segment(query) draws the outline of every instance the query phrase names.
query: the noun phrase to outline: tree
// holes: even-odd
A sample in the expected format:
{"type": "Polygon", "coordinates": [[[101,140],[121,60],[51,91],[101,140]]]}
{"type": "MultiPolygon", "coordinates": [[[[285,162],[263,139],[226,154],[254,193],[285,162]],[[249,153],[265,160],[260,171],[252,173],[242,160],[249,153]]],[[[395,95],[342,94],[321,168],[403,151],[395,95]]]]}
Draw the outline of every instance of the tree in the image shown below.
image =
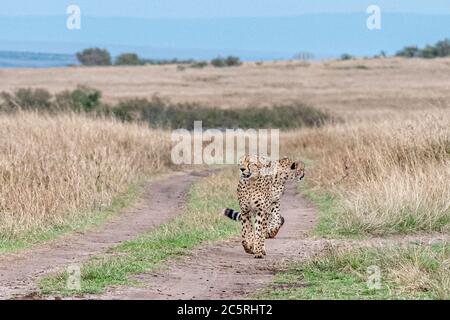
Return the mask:
{"type": "Polygon", "coordinates": [[[89,48],[77,53],[76,56],[79,61],[82,65],[91,66],[102,66],[111,65],[111,57],[109,53],[106,49],[94,48],[89,48]]]}
{"type": "Polygon", "coordinates": [[[225,60],[225,64],[230,67],[231,66],[239,66],[243,63],[240,60],[240,58],[236,56],[228,56],[225,60]]]}
{"type": "Polygon", "coordinates": [[[136,53],[123,53],[116,58],[115,64],[118,65],[141,65],[144,63],[143,62],[136,53]]]}
{"type": "Polygon", "coordinates": [[[396,56],[403,57],[408,57],[410,58],[419,56],[421,50],[416,46],[409,46],[405,47],[396,53],[396,56]]]}
{"type": "Polygon", "coordinates": [[[215,66],[216,67],[225,67],[240,66],[242,63],[239,57],[233,56],[229,55],[231,56],[229,56],[225,58],[220,57],[220,56],[216,58],[211,60],[211,65],[215,66]]]}
{"type": "Polygon", "coordinates": [[[350,60],[354,58],[352,55],[345,53],[341,55],[340,58],[342,60],[350,60]]]}
{"type": "Polygon", "coordinates": [[[218,58],[215,58],[211,60],[211,64],[215,67],[224,67],[226,66],[224,58],[220,57],[216,57],[218,58]]]}
{"type": "Polygon", "coordinates": [[[450,56],[450,39],[446,39],[436,43],[435,47],[436,51],[436,54],[440,57],[445,57],[450,56]]]}
{"type": "Polygon", "coordinates": [[[420,57],[425,58],[429,58],[429,59],[433,58],[438,57],[438,52],[437,48],[429,45],[420,51],[420,57]]]}

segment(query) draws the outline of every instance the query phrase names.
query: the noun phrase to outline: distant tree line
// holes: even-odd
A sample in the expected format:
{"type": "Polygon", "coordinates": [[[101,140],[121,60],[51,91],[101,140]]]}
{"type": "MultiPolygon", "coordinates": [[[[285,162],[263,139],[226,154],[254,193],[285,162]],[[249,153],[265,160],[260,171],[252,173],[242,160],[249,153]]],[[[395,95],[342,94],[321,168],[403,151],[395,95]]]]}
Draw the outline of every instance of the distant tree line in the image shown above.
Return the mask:
{"type": "Polygon", "coordinates": [[[407,57],[411,58],[415,57],[428,58],[445,57],[450,56],[450,41],[448,38],[443,40],[439,41],[434,45],[428,45],[423,48],[419,48],[418,46],[407,46],[402,49],[396,53],[396,56],[401,57],[407,57]]]}
{"type": "Polygon", "coordinates": [[[242,64],[240,58],[235,56],[218,57],[208,62],[206,61],[198,61],[191,59],[186,60],[172,59],[142,59],[135,53],[124,53],[117,56],[114,62],[108,50],[97,48],[89,48],[75,54],[81,65],[88,66],[107,66],[113,65],[123,66],[125,65],[129,66],[144,65],[148,64],[152,65],[175,64],[184,64],[189,65],[194,68],[200,68],[208,66],[209,64],[215,67],[227,67],[238,66],[242,64]]]}

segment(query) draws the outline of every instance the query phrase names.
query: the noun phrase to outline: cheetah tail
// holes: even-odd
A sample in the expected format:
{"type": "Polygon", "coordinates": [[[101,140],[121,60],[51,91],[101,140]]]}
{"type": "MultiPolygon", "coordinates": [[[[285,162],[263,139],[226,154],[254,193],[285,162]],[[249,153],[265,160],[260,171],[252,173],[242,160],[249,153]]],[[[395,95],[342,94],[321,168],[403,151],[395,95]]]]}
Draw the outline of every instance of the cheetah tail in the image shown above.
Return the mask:
{"type": "Polygon", "coordinates": [[[241,213],[233,210],[234,209],[227,208],[223,210],[223,214],[227,217],[233,220],[240,221],[241,215],[241,213]]]}

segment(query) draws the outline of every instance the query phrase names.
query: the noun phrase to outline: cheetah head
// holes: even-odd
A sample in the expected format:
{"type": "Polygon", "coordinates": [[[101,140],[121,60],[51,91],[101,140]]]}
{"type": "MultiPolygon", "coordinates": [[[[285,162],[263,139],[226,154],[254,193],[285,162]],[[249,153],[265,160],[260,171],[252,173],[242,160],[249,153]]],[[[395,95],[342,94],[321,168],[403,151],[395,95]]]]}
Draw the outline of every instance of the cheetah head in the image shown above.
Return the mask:
{"type": "Polygon", "coordinates": [[[295,180],[299,181],[303,179],[305,175],[305,166],[303,162],[299,161],[293,161],[285,157],[279,160],[279,164],[281,168],[281,170],[287,174],[287,179],[291,180],[295,180]]]}
{"type": "Polygon", "coordinates": [[[261,176],[261,170],[269,165],[270,161],[266,158],[254,155],[246,155],[241,157],[239,161],[240,177],[245,180],[255,177],[261,176]]]}
{"type": "Polygon", "coordinates": [[[292,163],[290,168],[292,173],[292,179],[296,179],[298,181],[302,180],[304,178],[305,174],[305,165],[303,162],[299,161],[296,161],[292,163]]]}

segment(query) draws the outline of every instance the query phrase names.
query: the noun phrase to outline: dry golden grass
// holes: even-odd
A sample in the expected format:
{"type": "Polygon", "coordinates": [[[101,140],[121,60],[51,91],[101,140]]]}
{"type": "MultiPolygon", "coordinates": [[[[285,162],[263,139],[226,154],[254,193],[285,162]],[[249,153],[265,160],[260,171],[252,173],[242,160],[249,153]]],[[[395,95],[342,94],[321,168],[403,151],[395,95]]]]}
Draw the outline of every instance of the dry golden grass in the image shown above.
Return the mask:
{"type": "Polygon", "coordinates": [[[450,221],[450,110],[430,110],[377,121],[359,121],[291,132],[282,137],[285,148],[293,153],[299,154],[317,160],[313,170],[308,176],[308,180],[316,189],[329,192],[337,196],[338,210],[334,223],[338,229],[348,232],[360,232],[378,234],[414,231],[420,230],[429,231],[443,230],[450,221]]]}
{"type": "Polygon", "coordinates": [[[208,67],[203,69],[188,68],[180,72],[175,65],[130,67],[113,67],[34,69],[10,69],[0,70],[0,91],[8,91],[25,87],[42,87],[55,93],[67,89],[73,89],[79,84],[101,89],[105,102],[116,102],[120,99],[142,97],[150,98],[156,94],[176,102],[196,102],[208,106],[229,107],[268,106],[301,102],[335,112],[346,117],[360,114],[377,116],[398,111],[427,108],[431,104],[439,104],[450,100],[450,59],[411,59],[390,58],[386,59],[359,59],[347,61],[329,61],[308,63],[296,61],[265,62],[260,65],[253,63],[244,63],[241,67],[225,68],[208,67]]]}
{"type": "Polygon", "coordinates": [[[114,197],[128,189],[131,183],[136,182],[139,178],[159,171],[168,166],[170,159],[170,138],[166,132],[149,129],[145,126],[125,124],[110,120],[94,119],[78,115],[60,115],[51,117],[29,113],[19,113],[11,115],[0,115],[0,237],[4,239],[17,237],[27,232],[46,228],[52,225],[63,223],[76,214],[80,215],[95,207],[101,207],[109,205],[114,197]]]}

